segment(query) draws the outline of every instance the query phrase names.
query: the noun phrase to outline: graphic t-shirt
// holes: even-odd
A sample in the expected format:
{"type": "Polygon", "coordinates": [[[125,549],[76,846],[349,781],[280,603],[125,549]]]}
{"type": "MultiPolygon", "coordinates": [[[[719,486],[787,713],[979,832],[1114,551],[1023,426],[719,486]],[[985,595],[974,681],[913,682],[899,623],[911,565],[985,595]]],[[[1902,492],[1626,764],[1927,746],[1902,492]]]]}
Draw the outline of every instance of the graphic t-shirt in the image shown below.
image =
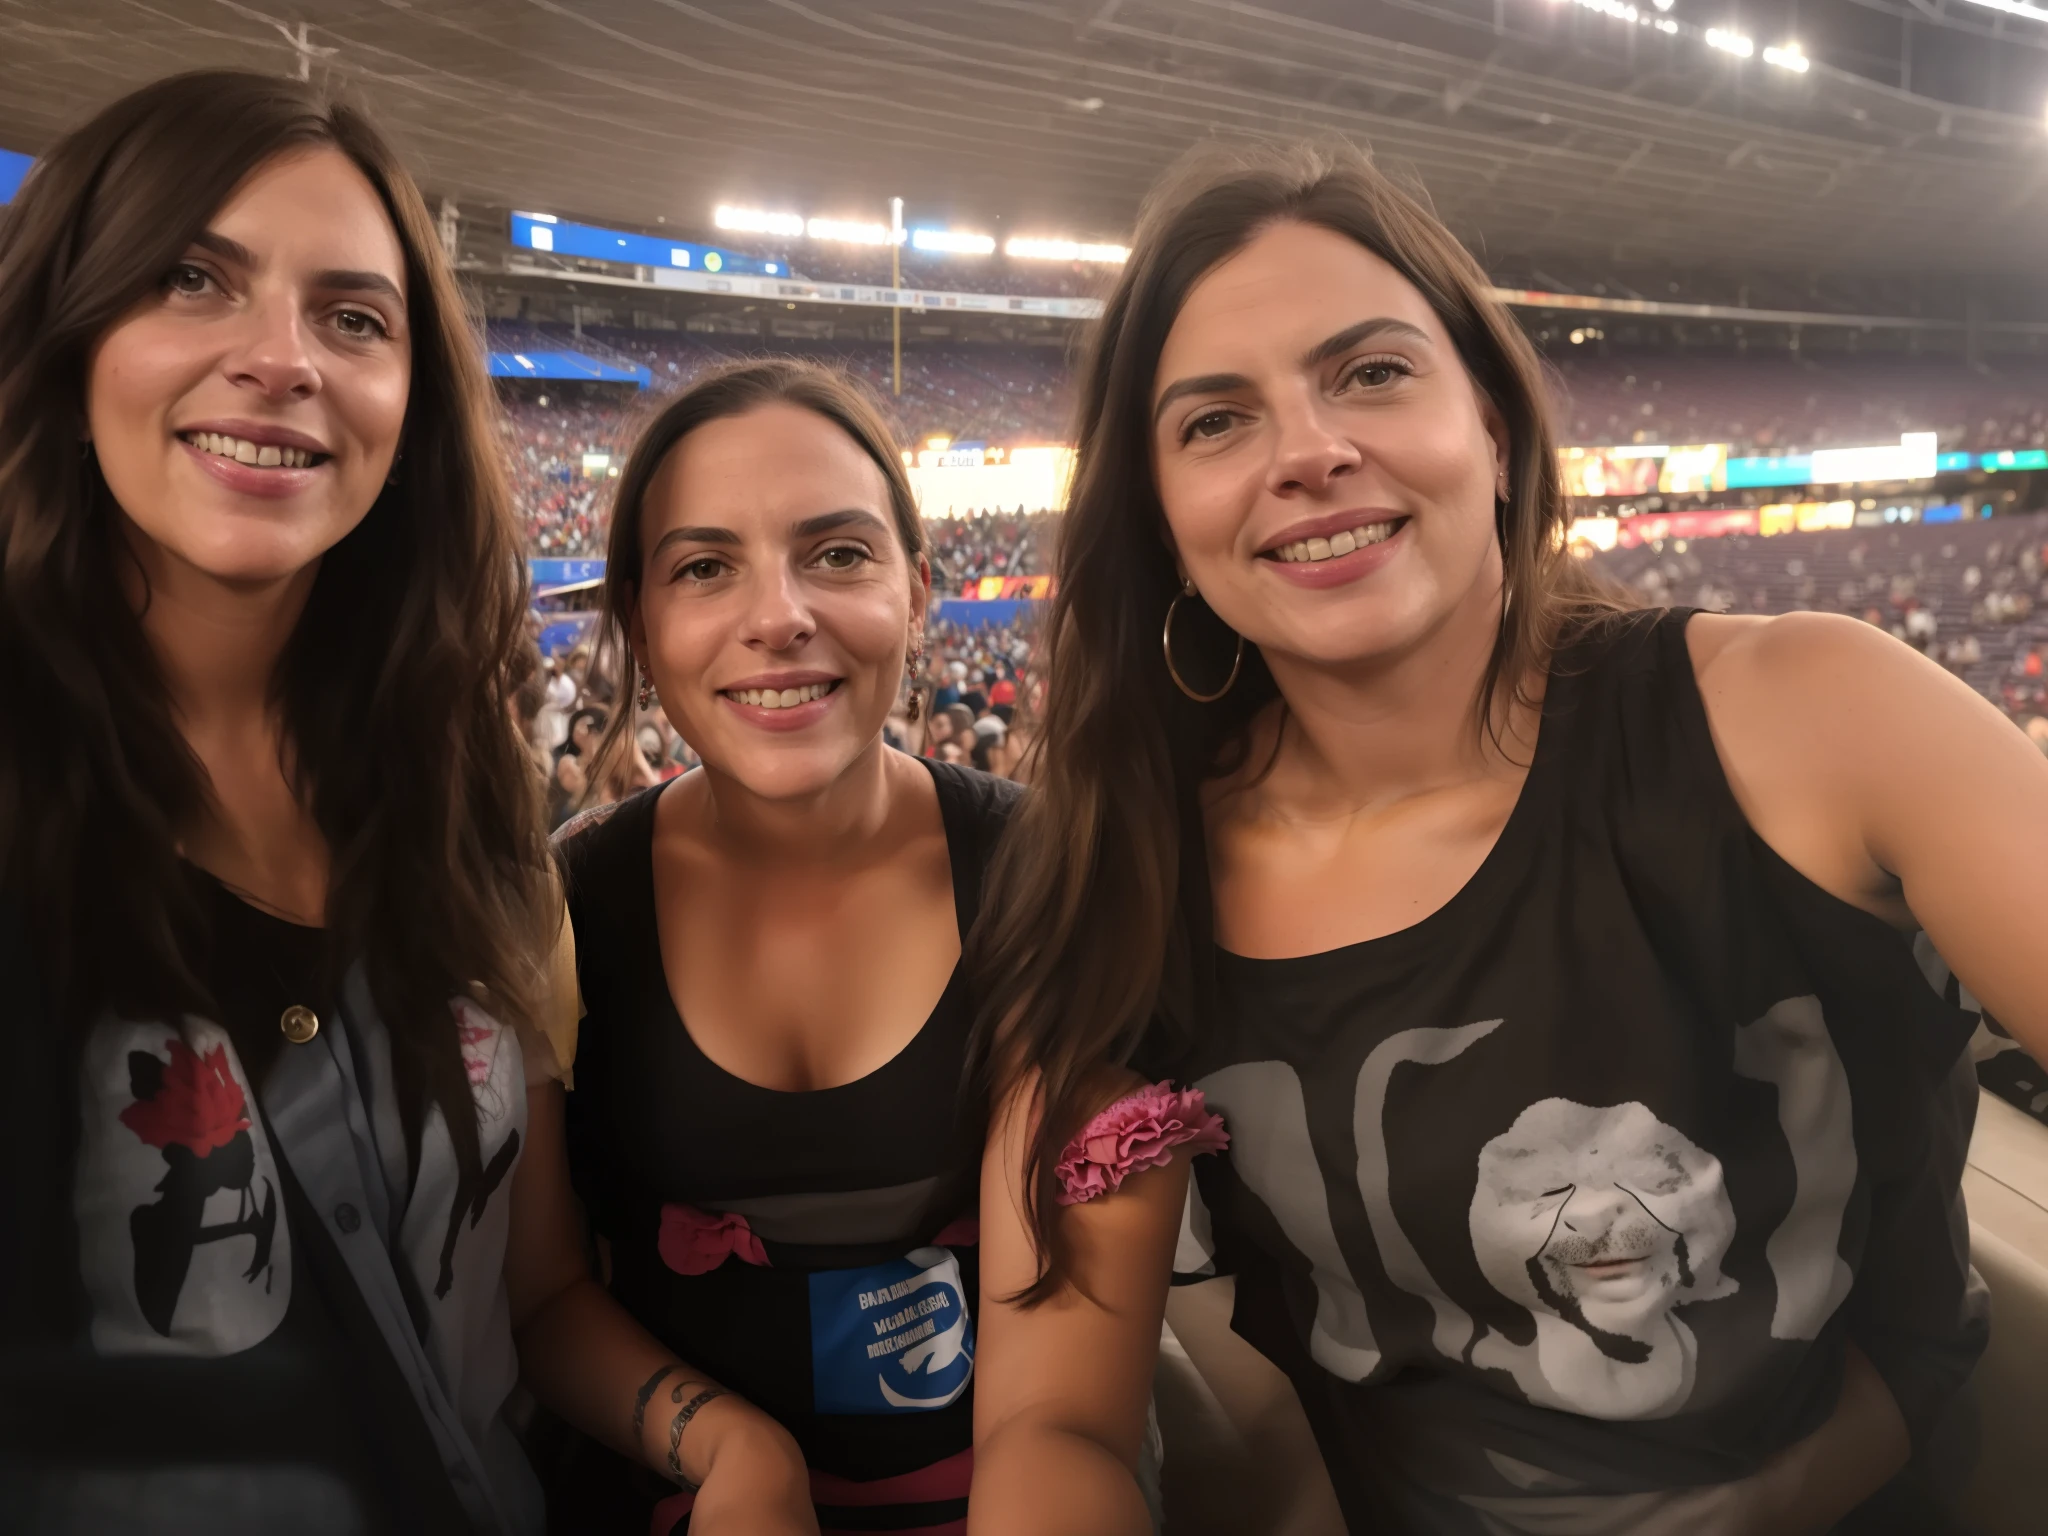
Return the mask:
{"type": "Polygon", "coordinates": [[[1298,959],[1244,959],[1202,942],[1192,1025],[1154,1031],[1144,1066],[1201,1088],[1231,1129],[1229,1154],[1201,1161],[1179,1270],[1238,1274],[1237,1328],[1293,1376],[1352,1528],[1441,1533],[1660,1531],[1668,1492],[1731,1482],[1819,1424],[1832,1408],[1849,1339],[1871,1356],[1922,1440],[1982,1351],[1985,1309],[1970,1279],[1959,1186],[1977,1089],[1962,1049],[1975,1026],[1938,955],[1812,886],[1748,829],[1721,774],[1684,641],[1685,614],[1633,617],[1569,650],[1553,669],[1531,772],[1497,844],[1467,886],[1423,922],[1385,937],[1298,959]]]}
{"type": "MultiPolygon", "coordinates": [[[[978,1151],[959,1144],[956,1110],[973,1005],[959,967],[919,1033],[895,1058],[857,1082],[814,1092],[781,1093],[732,1076],[698,1050],[674,1005],[656,930],[651,851],[658,786],[567,827],[559,838],[585,1007],[565,1125],[572,1175],[593,1226],[610,1244],[612,1294],[680,1357],[746,1397],[789,1427],[811,1466],[813,1496],[824,1530],[950,1531],[964,1528],[971,1455],[978,1228],[973,1219],[978,1151]]],[[[1018,793],[1015,785],[952,764],[920,759],[935,779],[951,859],[957,921],[964,937],[978,907],[982,870],[1018,793]]],[[[575,1497],[589,1528],[646,1530],[681,1531],[691,1500],[617,1462],[598,1481],[639,1490],[591,1516],[604,1494],[586,1486],[575,1497]]]]}
{"type": "Polygon", "coordinates": [[[333,977],[321,932],[262,913],[198,871],[190,872],[208,912],[208,948],[197,964],[220,1008],[215,1018],[102,1020],[84,1040],[81,1140],[75,1193],[81,1276],[91,1303],[89,1340],[97,1354],[217,1363],[198,1383],[181,1435],[232,1463],[244,1450],[232,1425],[246,1421],[239,1383],[287,1405],[313,1461],[342,1475],[361,1502],[365,1528],[382,1531],[535,1530],[541,1513],[531,1475],[498,1415],[515,1370],[503,1309],[504,1186],[518,1155],[524,1106],[521,1055],[511,1033],[462,1000],[453,1005],[479,1114],[484,1163],[478,1182],[458,1179],[444,1120],[430,1112],[416,1166],[409,1165],[393,1095],[388,1040],[364,997],[333,977]],[[293,1007],[320,1021],[309,1039],[286,1041],[279,1021],[293,1007]],[[270,1063],[258,1086],[244,1060],[270,1063]]]}

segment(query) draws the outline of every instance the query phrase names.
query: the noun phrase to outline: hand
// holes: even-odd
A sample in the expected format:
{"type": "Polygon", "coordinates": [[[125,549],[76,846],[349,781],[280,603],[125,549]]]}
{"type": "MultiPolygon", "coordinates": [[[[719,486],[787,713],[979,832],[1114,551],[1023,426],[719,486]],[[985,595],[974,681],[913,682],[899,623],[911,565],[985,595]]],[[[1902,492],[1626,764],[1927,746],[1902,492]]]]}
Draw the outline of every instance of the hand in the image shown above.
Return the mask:
{"type": "Polygon", "coordinates": [[[690,1518],[691,1536],[818,1536],[819,1528],[810,1496],[808,1470],[797,1444],[780,1423],[737,1397],[722,1397],[706,1405],[685,1432],[684,1465],[706,1467],[690,1518]]]}

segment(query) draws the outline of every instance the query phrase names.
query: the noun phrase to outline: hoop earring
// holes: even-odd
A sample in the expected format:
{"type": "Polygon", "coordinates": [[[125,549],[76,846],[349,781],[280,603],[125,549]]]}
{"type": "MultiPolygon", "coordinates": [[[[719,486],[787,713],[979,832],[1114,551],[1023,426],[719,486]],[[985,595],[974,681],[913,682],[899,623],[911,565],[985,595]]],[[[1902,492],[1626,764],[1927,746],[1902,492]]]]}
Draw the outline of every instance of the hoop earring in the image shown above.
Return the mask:
{"type": "Polygon", "coordinates": [[[1183,590],[1175,595],[1167,611],[1162,633],[1162,649],[1166,666],[1172,680],[1184,695],[1196,702],[1207,703],[1219,700],[1231,690],[1239,676],[1244,653],[1244,641],[1241,634],[1236,637],[1237,645],[1230,672],[1221,688],[1212,693],[1203,694],[1190,687],[1177,670],[1171,647],[1172,624],[1178,605],[1185,597],[1198,595],[1191,579],[1184,582],[1183,590]]]}

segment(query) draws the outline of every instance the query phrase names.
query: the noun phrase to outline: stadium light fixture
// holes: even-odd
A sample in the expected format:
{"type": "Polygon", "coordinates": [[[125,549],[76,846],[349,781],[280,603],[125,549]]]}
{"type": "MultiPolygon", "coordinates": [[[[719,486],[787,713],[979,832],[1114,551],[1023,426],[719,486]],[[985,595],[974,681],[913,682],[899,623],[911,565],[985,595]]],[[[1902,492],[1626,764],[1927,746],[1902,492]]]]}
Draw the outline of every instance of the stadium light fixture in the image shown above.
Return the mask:
{"type": "Polygon", "coordinates": [[[1004,248],[1005,255],[1013,258],[1070,261],[1107,264],[1121,264],[1129,259],[1129,247],[1114,244],[1073,242],[1069,240],[1017,237],[1006,241],[1004,248]]]}
{"type": "Polygon", "coordinates": [[[996,243],[992,236],[941,229],[920,228],[910,231],[909,243],[917,250],[942,254],[965,255],[989,255],[995,251],[996,243]]]}
{"type": "Polygon", "coordinates": [[[1793,72],[1803,74],[1809,70],[1811,64],[1795,41],[1782,46],[1766,46],[1762,52],[1765,63],[1793,72]]]}
{"type": "Polygon", "coordinates": [[[714,210],[714,225],[722,230],[793,237],[804,234],[804,219],[798,215],[722,206],[714,210]]]}
{"type": "Polygon", "coordinates": [[[812,218],[806,221],[804,232],[811,240],[881,246],[890,246],[900,242],[900,236],[893,232],[889,225],[840,219],[812,218]]]}
{"type": "Polygon", "coordinates": [[[1970,3],[2010,14],[2048,22],[2048,9],[2027,0],[1966,0],[1970,3]]]}
{"type": "Polygon", "coordinates": [[[1739,57],[1748,58],[1755,53],[1755,45],[1752,39],[1727,29],[1711,28],[1705,32],[1705,39],[1709,46],[1739,57]]]}

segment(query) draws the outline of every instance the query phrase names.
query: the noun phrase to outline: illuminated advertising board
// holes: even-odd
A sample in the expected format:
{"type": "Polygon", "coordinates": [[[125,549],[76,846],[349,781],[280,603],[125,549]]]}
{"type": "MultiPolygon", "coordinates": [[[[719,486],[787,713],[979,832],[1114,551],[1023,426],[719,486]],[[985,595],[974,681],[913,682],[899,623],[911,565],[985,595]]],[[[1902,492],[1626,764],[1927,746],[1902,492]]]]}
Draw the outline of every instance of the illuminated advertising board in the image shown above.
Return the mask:
{"type": "Polygon", "coordinates": [[[986,576],[967,583],[962,593],[963,599],[980,601],[1025,600],[1041,600],[1051,597],[1053,589],[1053,577],[1044,574],[1029,576],[986,576]]]}
{"type": "Polygon", "coordinates": [[[33,163],[32,157],[18,152],[0,149],[0,206],[10,204],[33,163]]]}
{"type": "Polygon", "coordinates": [[[564,221],[547,214],[515,212],[510,215],[510,238],[513,245],[547,253],[657,268],[777,276],[787,276],[787,264],[742,255],[706,245],[564,221]]]}
{"type": "Polygon", "coordinates": [[[1759,530],[1758,513],[1745,509],[1705,509],[1667,514],[1646,514],[1620,520],[1617,541],[1622,548],[1635,548],[1644,544],[1673,539],[1715,538],[1738,534],[1756,534],[1759,530]]]}
{"type": "Polygon", "coordinates": [[[1673,446],[1664,458],[1657,482],[1657,489],[1664,494],[1694,494],[1726,490],[1727,445],[1723,444],[1673,446]]]}
{"type": "Polygon", "coordinates": [[[1559,449],[1560,466],[1567,496],[1595,498],[1651,494],[1657,489],[1659,461],[1665,451],[1662,447],[1647,451],[1635,448],[1570,448],[1559,449]]]}

